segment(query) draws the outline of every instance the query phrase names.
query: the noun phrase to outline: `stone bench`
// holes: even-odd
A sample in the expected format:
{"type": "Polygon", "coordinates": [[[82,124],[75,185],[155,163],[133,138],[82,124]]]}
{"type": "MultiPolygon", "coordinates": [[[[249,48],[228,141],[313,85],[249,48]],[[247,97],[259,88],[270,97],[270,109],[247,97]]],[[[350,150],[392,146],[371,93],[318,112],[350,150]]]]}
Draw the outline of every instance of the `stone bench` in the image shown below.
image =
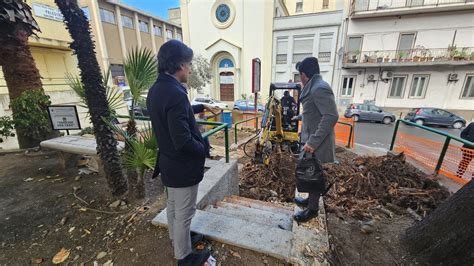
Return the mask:
{"type": "MultiPolygon", "coordinates": [[[[85,136],[64,136],[40,142],[40,146],[43,148],[57,151],[59,155],[61,166],[65,169],[69,166],[71,166],[70,163],[75,163],[75,159],[72,157],[77,157],[77,155],[87,155],[95,158],[98,163],[99,169],[103,169],[100,164],[101,160],[98,158],[97,149],[97,145],[95,137],[93,135],[85,136]]],[[[118,150],[121,151],[125,146],[124,142],[119,141],[118,150]]]]}

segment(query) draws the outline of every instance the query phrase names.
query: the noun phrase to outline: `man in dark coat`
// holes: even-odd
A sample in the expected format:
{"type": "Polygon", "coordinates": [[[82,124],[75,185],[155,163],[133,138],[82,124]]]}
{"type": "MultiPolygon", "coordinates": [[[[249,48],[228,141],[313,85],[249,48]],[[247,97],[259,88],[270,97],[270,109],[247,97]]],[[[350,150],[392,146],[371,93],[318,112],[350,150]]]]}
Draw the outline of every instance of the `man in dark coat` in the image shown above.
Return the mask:
{"type": "Polygon", "coordinates": [[[208,251],[204,251],[193,253],[190,231],[190,224],[196,210],[196,204],[198,189],[198,184],[203,180],[205,159],[208,148],[199,131],[196,124],[194,113],[202,112],[206,107],[202,105],[191,106],[187,94],[187,89],[181,84],[187,82],[190,73],[193,51],[180,41],[172,40],[162,45],[158,53],[159,75],[156,82],[149,91],[147,98],[147,107],[151,119],[153,130],[156,135],[159,149],[159,153],[154,175],[157,176],[161,171],[161,178],[164,185],[167,189],[167,215],[170,237],[173,244],[175,257],[178,261],[178,265],[203,265],[210,255],[208,251]]]}
{"type": "MultiPolygon", "coordinates": [[[[302,118],[301,143],[304,144],[303,150],[308,153],[313,154],[323,163],[332,163],[335,159],[335,136],[334,127],[338,120],[338,113],[334,95],[330,85],[323,80],[320,73],[318,60],[312,56],[304,59],[301,63],[297,64],[297,68],[300,74],[301,80],[304,86],[299,99],[302,104],[303,113],[302,118]]],[[[319,199],[322,191],[309,192],[309,196],[307,199],[295,198],[295,202],[301,206],[307,206],[307,208],[294,216],[294,219],[299,222],[303,222],[315,217],[318,215],[319,205],[319,199]]]]}

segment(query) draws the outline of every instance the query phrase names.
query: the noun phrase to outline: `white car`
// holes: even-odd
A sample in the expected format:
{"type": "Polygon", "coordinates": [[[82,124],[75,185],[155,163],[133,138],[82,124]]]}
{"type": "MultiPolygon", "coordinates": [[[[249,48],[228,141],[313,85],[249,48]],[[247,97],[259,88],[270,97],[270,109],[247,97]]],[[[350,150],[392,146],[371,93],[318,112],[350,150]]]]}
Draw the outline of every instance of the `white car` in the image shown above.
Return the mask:
{"type": "Polygon", "coordinates": [[[203,104],[207,104],[211,106],[220,108],[221,109],[226,109],[228,108],[228,104],[224,103],[214,99],[207,97],[196,97],[192,100],[191,105],[203,104]]]}

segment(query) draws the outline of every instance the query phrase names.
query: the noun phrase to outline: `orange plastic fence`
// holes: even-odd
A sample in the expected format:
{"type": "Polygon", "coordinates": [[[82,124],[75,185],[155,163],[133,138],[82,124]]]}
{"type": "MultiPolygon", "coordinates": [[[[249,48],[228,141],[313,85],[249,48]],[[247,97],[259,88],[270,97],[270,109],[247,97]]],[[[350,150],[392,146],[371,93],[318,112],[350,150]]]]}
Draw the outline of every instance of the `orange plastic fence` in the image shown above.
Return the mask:
{"type": "MultiPolygon", "coordinates": [[[[403,152],[420,166],[429,171],[434,171],[438,161],[444,143],[418,137],[405,133],[399,132],[395,144],[394,148],[396,152],[403,152]]],[[[464,184],[468,182],[474,175],[474,163],[471,163],[474,157],[474,150],[450,144],[445,156],[439,173],[444,175],[459,183],[464,184]]]]}
{"type": "MultiPolygon", "coordinates": [[[[347,125],[337,123],[335,127],[335,130],[336,142],[338,145],[346,147],[348,143],[351,128],[347,125]]],[[[350,147],[354,147],[355,131],[355,125],[354,121],[350,118],[339,118],[339,122],[344,122],[352,124],[353,130],[351,139],[351,143],[350,147]]]]}

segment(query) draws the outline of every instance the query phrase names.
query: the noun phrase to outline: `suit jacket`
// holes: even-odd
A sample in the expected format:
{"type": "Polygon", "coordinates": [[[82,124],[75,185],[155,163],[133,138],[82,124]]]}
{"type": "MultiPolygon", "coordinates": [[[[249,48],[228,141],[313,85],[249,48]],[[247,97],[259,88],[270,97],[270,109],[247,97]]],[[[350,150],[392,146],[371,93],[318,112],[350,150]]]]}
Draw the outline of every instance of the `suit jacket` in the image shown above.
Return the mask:
{"type": "Polygon", "coordinates": [[[300,97],[300,101],[303,107],[302,120],[301,142],[309,145],[315,149],[317,158],[323,163],[334,162],[335,158],[335,138],[334,127],[338,120],[338,113],[333,92],[329,84],[322,80],[321,75],[314,75],[312,79],[303,87],[300,97]]]}
{"type": "Polygon", "coordinates": [[[207,147],[197,127],[194,114],[203,111],[203,105],[191,106],[187,96],[187,91],[185,87],[172,76],[163,73],[158,76],[157,80],[148,93],[147,100],[147,108],[150,116],[153,129],[157,139],[159,149],[157,162],[153,176],[157,176],[161,171],[161,176],[164,186],[171,187],[189,187],[197,184],[203,179],[204,171],[205,156],[207,152],[207,147]]]}

